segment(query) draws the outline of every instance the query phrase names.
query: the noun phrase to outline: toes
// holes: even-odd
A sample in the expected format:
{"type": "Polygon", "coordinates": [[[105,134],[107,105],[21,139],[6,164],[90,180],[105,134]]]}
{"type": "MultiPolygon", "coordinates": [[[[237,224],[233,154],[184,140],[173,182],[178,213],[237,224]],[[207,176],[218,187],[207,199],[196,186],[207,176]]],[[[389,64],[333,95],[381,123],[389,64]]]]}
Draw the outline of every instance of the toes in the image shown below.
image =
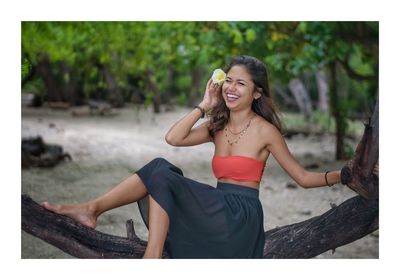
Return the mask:
{"type": "Polygon", "coordinates": [[[47,209],[49,204],[46,200],[44,203],[43,201],[40,205],[45,208],[47,209]]]}
{"type": "Polygon", "coordinates": [[[41,203],[41,206],[50,211],[55,212],[57,209],[58,208],[54,206],[49,203],[50,202],[44,201],[46,202],[41,203]]]}

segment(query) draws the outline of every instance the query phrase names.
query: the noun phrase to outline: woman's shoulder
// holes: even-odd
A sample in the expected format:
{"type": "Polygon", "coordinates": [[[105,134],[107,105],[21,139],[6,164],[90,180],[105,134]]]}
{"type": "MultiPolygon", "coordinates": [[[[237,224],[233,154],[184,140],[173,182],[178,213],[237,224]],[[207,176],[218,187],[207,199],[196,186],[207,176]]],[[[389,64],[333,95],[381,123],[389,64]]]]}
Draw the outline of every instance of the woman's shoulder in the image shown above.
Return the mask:
{"type": "Polygon", "coordinates": [[[257,116],[257,130],[260,135],[266,140],[270,138],[281,134],[277,128],[272,123],[260,116],[257,116]]]}
{"type": "Polygon", "coordinates": [[[272,123],[265,119],[261,116],[257,115],[256,120],[256,125],[260,132],[267,132],[276,131],[280,132],[278,130],[272,123]]]}

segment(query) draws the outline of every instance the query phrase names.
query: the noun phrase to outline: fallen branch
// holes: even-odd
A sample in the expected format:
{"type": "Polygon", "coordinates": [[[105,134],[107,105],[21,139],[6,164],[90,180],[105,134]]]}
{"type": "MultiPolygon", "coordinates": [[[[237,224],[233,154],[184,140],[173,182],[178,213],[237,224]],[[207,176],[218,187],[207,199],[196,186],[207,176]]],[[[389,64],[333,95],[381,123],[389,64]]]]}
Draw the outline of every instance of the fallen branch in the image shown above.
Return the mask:
{"type": "MultiPolygon", "coordinates": [[[[378,229],[378,202],[367,201],[357,195],[334,208],[321,215],[299,223],[270,230],[265,233],[266,240],[264,250],[264,258],[310,258],[327,251],[352,242],[378,229]]],[[[51,212],[47,210],[35,202],[27,195],[22,195],[22,229],[27,232],[47,242],[73,256],[80,258],[141,258],[144,253],[147,243],[136,236],[131,219],[127,223],[128,238],[106,234],[86,227],[68,217],[51,212]]],[[[163,258],[168,258],[168,253],[164,252],[163,258]]]]}
{"type": "Polygon", "coordinates": [[[147,243],[136,236],[132,223],[128,221],[127,225],[129,236],[126,238],[107,234],[88,228],[68,217],[51,212],[41,206],[26,195],[22,195],[22,230],[35,236],[73,256],[80,258],[141,258],[145,250],[147,243]]]}
{"type": "Polygon", "coordinates": [[[356,196],[347,200],[340,205],[333,208],[322,215],[294,224],[270,230],[265,233],[266,240],[264,250],[264,258],[309,258],[317,256],[329,250],[334,250],[339,247],[350,243],[361,238],[378,229],[379,225],[379,220],[378,201],[367,201],[360,196],[356,196]]]}

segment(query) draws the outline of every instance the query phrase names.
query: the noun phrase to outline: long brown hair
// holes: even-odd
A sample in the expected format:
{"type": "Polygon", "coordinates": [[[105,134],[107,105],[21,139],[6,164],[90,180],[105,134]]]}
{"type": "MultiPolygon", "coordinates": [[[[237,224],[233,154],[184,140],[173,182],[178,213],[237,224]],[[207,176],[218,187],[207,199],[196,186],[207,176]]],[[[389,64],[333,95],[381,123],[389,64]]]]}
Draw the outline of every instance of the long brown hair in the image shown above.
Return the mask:
{"type": "MultiPolygon", "coordinates": [[[[272,124],[282,133],[282,128],[278,110],[272,98],[269,86],[267,70],[266,65],[256,58],[250,56],[242,55],[233,58],[231,62],[224,70],[227,73],[234,65],[241,65],[245,67],[252,78],[252,80],[256,87],[261,89],[261,97],[252,101],[251,109],[258,115],[259,115],[272,124]]],[[[223,129],[228,122],[230,114],[229,108],[226,105],[224,100],[221,95],[220,103],[215,106],[210,113],[210,121],[209,132],[212,137],[214,137],[215,133],[223,129]]]]}

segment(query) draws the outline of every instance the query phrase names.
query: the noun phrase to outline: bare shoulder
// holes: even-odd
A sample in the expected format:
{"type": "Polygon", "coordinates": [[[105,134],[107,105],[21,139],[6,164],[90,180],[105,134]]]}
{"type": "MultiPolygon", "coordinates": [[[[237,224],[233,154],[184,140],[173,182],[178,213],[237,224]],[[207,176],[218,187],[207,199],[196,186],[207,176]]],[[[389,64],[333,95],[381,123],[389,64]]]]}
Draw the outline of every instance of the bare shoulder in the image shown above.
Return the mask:
{"type": "Polygon", "coordinates": [[[263,140],[265,145],[268,145],[275,141],[273,140],[275,139],[283,137],[282,136],[280,132],[273,124],[261,117],[258,117],[258,125],[260,136],[261,136],[263,140]]]}

